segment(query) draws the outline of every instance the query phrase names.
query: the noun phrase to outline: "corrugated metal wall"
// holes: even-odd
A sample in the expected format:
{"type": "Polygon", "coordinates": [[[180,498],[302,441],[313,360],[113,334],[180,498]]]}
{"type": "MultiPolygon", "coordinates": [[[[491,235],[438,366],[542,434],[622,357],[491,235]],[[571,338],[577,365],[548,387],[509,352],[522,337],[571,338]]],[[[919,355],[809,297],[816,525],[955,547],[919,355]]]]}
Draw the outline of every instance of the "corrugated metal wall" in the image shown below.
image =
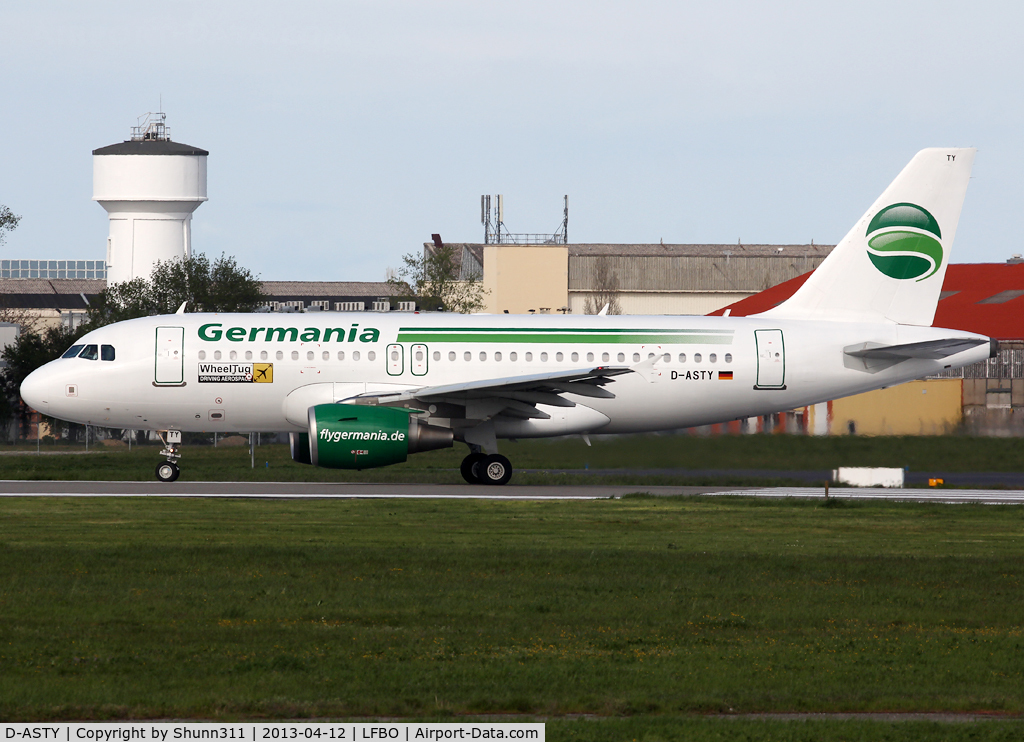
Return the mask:
{"type": "Polygon", "coordinates": [[[772,256],[730,257],[578,255],[569,255],[569,291],[592,291],[598,289],[596,278],[599,264],[603,261],[608,275],[613,276],[620,292],[662,290],[758,292],[815,269],[825,257],[813,256],[772,256]]]}
{"type": "Polygon", "coordinates": [[[999,353],[996,357],[968,366],[941,372],[933,378],[995,379],[1024,379],[1024,342],[1015,341],[1001,342],[999,353]]]}
{"type": "MultiPolygon", "coordinates": [[[[637,315],[705,315],[746,298],[751,293],[713,292],[660,292],[638,293],[620,292],[616,294],[622,314],[637,315]]],[[[569,297],[569,304],[572,314],[585,314],[587,298],[594,295],[590,292],[570,292],[569,297]]]]}

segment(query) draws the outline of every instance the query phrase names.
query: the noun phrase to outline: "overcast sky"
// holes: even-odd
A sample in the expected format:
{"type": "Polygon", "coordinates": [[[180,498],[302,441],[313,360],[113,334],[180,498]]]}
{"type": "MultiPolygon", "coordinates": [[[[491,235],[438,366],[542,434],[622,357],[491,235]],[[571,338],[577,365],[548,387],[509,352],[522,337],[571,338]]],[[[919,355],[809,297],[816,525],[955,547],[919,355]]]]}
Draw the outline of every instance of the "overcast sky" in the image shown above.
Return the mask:
{"type": "Polygon", "coordinates": [[[504,193],[506,225],[516,232],[553,232],[561,221],[562,195],[569,194],[571,242],[833,243],[840,239],[916,152],[927,146],[976,146],[979,150],[953,253],[953,262],[999,262],[1024,249],[1015,227],[1024,190],[1024,42],[1024,4],[1017,2],[551,2],[261,2],[34,2],[0,4],[0,201],[24,219],[0,250],[0,257],[103,259],[108,228],[106,213],[92,200],[92,149],[127,139],[138,115],[164,106],[173,139],[209,150],[209,198],[193,215],[193,248],[214,256],[225,252],[266,279],[384,280],[386,270],[437,232],[447,241],[481,241],[479,195],[504,193]]]}

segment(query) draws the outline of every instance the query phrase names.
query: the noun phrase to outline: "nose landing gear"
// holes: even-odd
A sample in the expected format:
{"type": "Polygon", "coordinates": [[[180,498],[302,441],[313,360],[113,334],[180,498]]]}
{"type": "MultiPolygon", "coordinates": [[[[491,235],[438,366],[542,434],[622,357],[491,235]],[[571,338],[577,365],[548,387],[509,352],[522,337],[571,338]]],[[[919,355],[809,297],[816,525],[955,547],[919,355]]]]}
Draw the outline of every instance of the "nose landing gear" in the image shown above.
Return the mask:
{"type": "Polygon", "coordinates": [[[511,479],[513,469],[510,462],[507,458],[499,454],[488,455],[478,451],[474,451],[465,457],[460,467],[461,474],[466,481],[471,484],[481,484],[504,485],[511,479]]]}
{"type": "Polygon", "coordinates": [[[166,431],[166,438],[163,432],[157,432],[165,446],[160,453],[168,459],[158,464],[155,471],[157,479],[164,482],[174,482],[180,475],[180,469],[176,462],[181,456],[178,452],[181,441],[181,431],[166,431]]]}

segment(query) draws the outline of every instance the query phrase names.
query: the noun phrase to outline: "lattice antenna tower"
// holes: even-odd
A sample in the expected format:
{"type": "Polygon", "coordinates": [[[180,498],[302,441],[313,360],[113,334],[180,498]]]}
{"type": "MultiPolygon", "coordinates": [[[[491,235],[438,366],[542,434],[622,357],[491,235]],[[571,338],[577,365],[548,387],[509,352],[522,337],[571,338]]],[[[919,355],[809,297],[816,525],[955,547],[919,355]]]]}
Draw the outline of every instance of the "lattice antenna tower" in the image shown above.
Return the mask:
{"type": "Polygon", "coordinates": [[[492,210],[492,195],[481,195],[481,223],[484,227],[484,244],[567,244],[568,220],[568,196],[564,195],[563,210],[563,219],[554,233],[547,234],[527,233],[510,233],[504,223],[503,195],[494,196],[496,208],[492,210]]]}

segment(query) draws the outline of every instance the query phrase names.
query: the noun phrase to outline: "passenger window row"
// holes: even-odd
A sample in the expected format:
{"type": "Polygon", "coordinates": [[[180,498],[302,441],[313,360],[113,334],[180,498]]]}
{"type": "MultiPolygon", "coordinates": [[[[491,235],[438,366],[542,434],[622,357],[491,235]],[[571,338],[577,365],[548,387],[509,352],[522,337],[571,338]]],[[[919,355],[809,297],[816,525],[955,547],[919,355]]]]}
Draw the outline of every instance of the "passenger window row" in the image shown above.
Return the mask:
{"type": "MultiPolygon", "coordinates": [[[[616,355],[616,362],[621,363],[627,362],[627,354],[619,351],[616,355]]],[[[611,354],[604,351],[601,355],[601,363],[611,363],[611,354]]],[[[464,361],[472,361],[474,356],[473,352],[464,350],[462,357],[464,361]]],[[[554,357],[555,362],[564,362],[566,355],[562,352],[555,352],[554,357]]],[[[687,353],[679,353],[677,359],[679,364],[686,364],[688,359],[687,353]]],[[[540,362],[549,362],[549,352],[540,352],[538,356],[540,362]]],[[[631,355],[632,362],[637,363],[642,360],[642,354],[634,351],[631,355]]],[[[717,353],[712,353],[707,356],[708,363],[717,363],[719,359],[717,353]]],[[[476,357],[481,361],[485,361],[489,358],[487,351],[479,351],[476,357]]],[[[492,359],[497,362],[502,361],[504,357],[502,351],[495,351],[492,359]]],[[[535,359],[533,352],[525,352],[523,356],[525,362],[531,362],[535,359]]],[[[691,361],[700,364],[703,360],[702,353],[694,353],[691,361]]],[[[449,361],[456,361],[458,357],[457,351],[449,351],[447,357],[449,361]]],[[[579,362],[581,354],[573,351],[570,355],[571,362],[579,362]]],[[[586,355],[586,362],[596,362],[595,353],[589,351],[586,355]]],[[[671,363],[673,359],[672,354],[666,352],[661,360],[665,363],[671,363]]],[[[508,360],[514,362],[518,360],[518,353],[513,351],[508,353],[508,360]]],[[[724,362],[730,364],[734,361],[731,353],[726,353],[723,358],[724,362]]],[[[441,353],[434,350],[433,357],[434,362],[441,360],[441,353]]],[[[654,359],[656,354],[648,352],[646,359],[654,359]]]]}
{"type": "MultiPolygon", "coordinates": [[[[226,358],[220,349],[212,352],[212,359],[217,361],[224,360],[236,361],[240,360],[251,361],[255,360],[253,351],[245,351],[244,353],[234,350],[229,351],[226,358]]],[[[316,361],[317,353],[311,350],[305,352],[305,361],[316,361]]],[[[361,352],[357,350],[350,353],[348,357],[354,361],[360,361],[362,357],[361,352]]],[[[271,360],[268,351],[264,350],[259,352],[259,361],[265,361],[271,360]]],[[[285,359],[285,351],[278,350],[274,355],[274,360],[281,361],[285,359]]],[[[290,352],[290,359],[294,361],[300,361],[300,353],[297,349],[290,352]]],[[[371,361],[376,361],[376,352],[371,350],[366,352],[366,360],[371,361]]],[[[319,356],[324,361],[331,361],[331,351],[323,351],[319,356]]],[[[337,358],[340,362],[346,360],[346,351],[337,351],[337,358]]],[[[199,360],[207,360],[207,354],[206,350],[200,350],[197,355],[199,360]]]]}
{"type": "MultiPolygon", "coordinates": [[[[227,359],[220,350],[214,350],[212,360],[249,361],[254,360],[254,351],[227,351],[227,359]]],[[[317,352],[310,350],[305,352],[305,361],[317,361],[317,352]]],[[[616,363],[627,363],[627,354],[619,351],[616,355],[616,363]]],[[[333,353],[325,350],[319,353],[321,361],[330,361],[333,353]]],[[[505,357],[502,351],[495,351],[492,355],[494,362],[501,362],[505,357]]],[[[512,362],[519,361],[519,354],[515,351],[507,352],[507,359],[512,362]]],[[[535,353],[528,351],[522,354],[524,362],[533,362],[535,353]]],[[[611,353],[604,351],[601,355],[601,363],[611,363],[611,353]]],[[[679,364],[685,364],[689,361],[686,353],[678,353],[677,360],[679,364]]],[[[259,351],[259,361],[267,361],[271,359],[267,350],[259,351]]],[[[691,359],[693,363],[700,364],[704,360],[701,353],[694,353],[691,359]]],[[[572,363],[580,362],[581,353],[573,352],[568,356],[572,363]]],[[[565,362],[565,354],[558,350],[554,355],[555,362],[565,362]]],[[[361,361],[360,351],[352,351],[349,355],[351,361],[361,361]]],[[[472,361],[474,356],[473,351],[464,351],[462,355],[464,361],[472,361]]],[[[641,353],[635,351],[631,356],[632,363],[639,363],[642,359],[641,353]]],[[[376,355],[374,350],[366,351],[366,361],[376,361],[376,355]]],[[[285,359],[285,351],[277,350],[274,356],[274,360],[281,361],[285,359]]],[[[549,362],[549,352],[538,353],[539,362],[549,362]]],[[[713,364],[718,362],[718,356],[715,352],[707,355],[707,361],[713,364]]],[[[300,361],[300,351],[294,350],[290,352],[291,361],[300,361]]],[[[458,357],[457,351],[448,351],[447,355],[448,361],[456,361],[458,357]]],[[[587,362],[591,363],[596,361],[596,354],[588,351],[585,356],[587,362]]],[[[488,351],[478,351],[477,358],[481,361],[487,361],[488,351]]],[[[673,359],[672,353],[664,353],[662,361],[670,364],[673,359]]],[[[336,353],[337,360],[342,361],[346,360],[346,352],[342,350],[336,353]]],[[[441,351],[433,351],[432,355],[433,361],[440,361],[442,357],[441,351]]],[[[733,363],[732,353],[726,353],[723,359],[726,364],[733,363]]],[[[198,355],[199,360],[207,360],[206,350],[199,350],[198,355]]],[[[647,359],[653,359],[656,353],[647,352],[647,359]]],[[[109,360],[113,360],[113,348],[109,346],[102,346],[111,350],[111,356],[109,360]]],[[[422,352],[418,351],[417,361],[422,361],[422,352]]]]}

